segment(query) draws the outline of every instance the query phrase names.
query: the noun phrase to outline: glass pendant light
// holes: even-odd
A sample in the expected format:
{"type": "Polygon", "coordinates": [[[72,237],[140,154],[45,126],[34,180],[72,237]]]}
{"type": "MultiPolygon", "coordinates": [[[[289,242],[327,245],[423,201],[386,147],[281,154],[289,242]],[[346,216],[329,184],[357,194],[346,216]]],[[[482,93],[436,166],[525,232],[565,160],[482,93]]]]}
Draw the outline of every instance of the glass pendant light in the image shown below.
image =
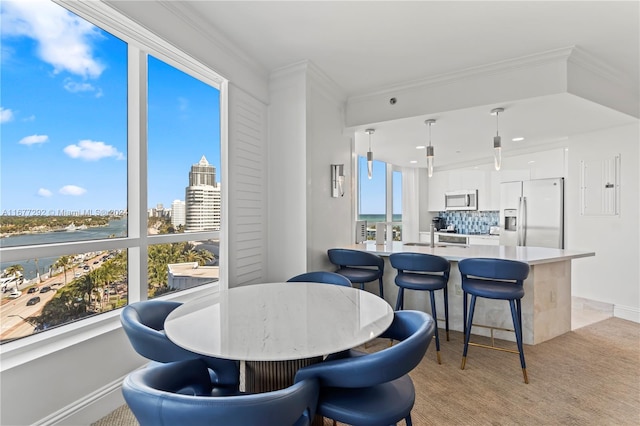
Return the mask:
{"type": "Polygon", "coordinates": [[[501,166],[501,137],[499,136],[498,121],[498,117],[499,113],[503,112],[505,108],[496,108],[491,110],[491,114],[496,116],[496,136],[494,136],[494,165],[496,171],[500,170],[501,166]]]}
{"type": "Polygon", "coordinates": [[[434,119],[428,119],[424,121],[428,128],[429,143],[426,149],[427,165],[428,173],[428,177],[433,177],[434,155],[434,149],[431,143],[431,126],[437,121],[434,119]]]}
{"type": "Polygon", "coordinates": [[[369,149],[367,153],[367,163],[368,179],[372,179],[373,165],[373,154],[371,150],[371,144],[372,134],[376,132],[375,131],[374,129],[366,129],[365,131],[369,136],[369,149]]]}

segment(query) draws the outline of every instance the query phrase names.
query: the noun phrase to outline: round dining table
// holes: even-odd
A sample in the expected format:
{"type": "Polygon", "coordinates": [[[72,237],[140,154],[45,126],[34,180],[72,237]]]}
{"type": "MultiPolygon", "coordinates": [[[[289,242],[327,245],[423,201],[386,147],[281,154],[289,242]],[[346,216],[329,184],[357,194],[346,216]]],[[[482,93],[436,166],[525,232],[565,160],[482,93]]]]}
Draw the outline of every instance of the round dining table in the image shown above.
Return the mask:
{"type": "Polygon", "coordinates": [[[354,288],[328,284],[292,282],[277,282],[242,286],[220,291],[187,302],[171,312],[165,321],[164,330],[168,338],[178,345],[197,354],[242,361],[244,369],[244,390],[252,392],[264,392],[283,388],[291,385],[296,371],[303,366],[321,361],[324,356],[361,345],[377,337],[389,327],[393,319],[393,309],[385,300],[374,294],[354,288]]]}

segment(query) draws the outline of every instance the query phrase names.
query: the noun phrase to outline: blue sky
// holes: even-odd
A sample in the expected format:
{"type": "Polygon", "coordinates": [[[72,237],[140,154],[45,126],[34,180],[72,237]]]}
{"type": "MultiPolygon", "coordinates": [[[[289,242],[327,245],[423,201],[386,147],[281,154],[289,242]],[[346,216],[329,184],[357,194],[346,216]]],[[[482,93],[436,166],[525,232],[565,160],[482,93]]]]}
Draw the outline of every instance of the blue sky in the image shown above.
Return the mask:
{"type": "MultiPolygon", "coordinates": [[[[371,214],[385,214],[386,184],[386,163],[374,160],[373,167],[372,178],[368,179],[367,174],[366,157],[358,156],[360,195],[358,202],[359,204],[359,213],[364,215],[371,214]]],[[[402,189],[401,174],[394,171],[393,188],[393,214],[401,214],[402,198],[402,189]]]]}
{"type": "MultiPolygon", "coordinates": [[[[49,1],[1,1],[2,55],[0,113],[0,213],[10,214],[11,210],[57,211],[118,210],[126,207],[127,158],[127,44],[49,1]]],[[[149,61],[149,95],[148,198],[149,208],[161,202],[168,208],[174,199],[183,199],[190,166],[198,162],[203,155],[217,168],[217,181],[220,177],[219,122],[219,91],[150,56],[149,61]]]]}

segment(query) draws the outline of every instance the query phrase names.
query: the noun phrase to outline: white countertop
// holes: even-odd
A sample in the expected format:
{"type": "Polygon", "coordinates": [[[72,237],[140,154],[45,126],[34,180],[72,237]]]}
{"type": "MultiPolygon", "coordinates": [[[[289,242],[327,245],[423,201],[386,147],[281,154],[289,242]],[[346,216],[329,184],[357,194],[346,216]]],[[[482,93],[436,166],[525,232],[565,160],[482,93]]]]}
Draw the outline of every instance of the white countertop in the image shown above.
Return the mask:
{"type": "Polygon", "coordinates": [[[559,249],[538,247],[504,246],[476,245],[467,246],[459,245],[446,245],[438,244],[432,249],[428,243],[419,243],[419,245],[411,245],[400,242],[394,242],[381,245],[377,245],[373,241],[344,247],[346,248],[371,252],[383,256],[388,256],[393,253],[408,252],[426,253],[441,256],[451,261],[457,261],[467,258],[495,258],[521,261],[532,265],[562,261],[585,257],[595,256],[595,252],[587,252],[559,249]]]}
{"type": "Polygon", "coordinates": [[[170,313],[165,322],[165,333],[177,345],[197,353],[228,359],[248,361],[280,361],[301,359],[330,354],[360,345],[378,336],[388,328],[393,319],[393,309],[385,300],[371,293],[349,287],[327,284],[291,282],[248,285],[225,290],[185,303],[170,313]]]}

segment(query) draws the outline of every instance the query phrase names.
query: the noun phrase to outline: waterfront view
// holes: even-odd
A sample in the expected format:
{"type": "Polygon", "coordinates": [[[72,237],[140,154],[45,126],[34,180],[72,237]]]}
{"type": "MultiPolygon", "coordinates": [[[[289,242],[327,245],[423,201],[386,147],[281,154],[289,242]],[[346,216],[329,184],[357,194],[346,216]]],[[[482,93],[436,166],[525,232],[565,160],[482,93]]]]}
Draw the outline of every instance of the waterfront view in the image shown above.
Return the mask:
{"type": "MultiPolygon", "coordinates": [[[[50,257],[2,263],[0,276],[1,292],[0,317],[1,321],[0,338],[1,343],[97,314],[122,307],[128,302],[127,253],[125,249],[96,251],[57,257],[50,257]]],[[[148,257],[148,298],[218,280],[219,241],[211,240],[150,245],[148,257]],[[199,265],[198,277],[192,277],[193,265],[199,265]]],[[[112,220],[105,226],[70,231],[29,233],[0,239],[2,247],[33,245],[43,241],[54,243],[111,238],[126,236],[127,224],[126,218],[112,220]]],[[[166,221],[164,226],[157,226],[158,220],[150,221],[156,231],[169,229],[170,222],[166,221]]]]}
{"type": "Polygon", "coordinates": [[[0,296],[0,339],[3,343],[119,308],[127,303],[155,297],[218,280],[221,208],[220,80],[214,73],[196,67],[166,49],[160,50],[136,43],[142,54],[131,57],[127,41],[67,10],[63,5],[48,1],[0,1],[2,48],[0,124],[0,296]],[[128,226],[146,223],[145,238],[133,238],[128,232],[128,226]],[[144,127],[145,138],[128,137],[144,127]],[[170,243],[159,243],[165,234],[174,234],[170,243]]]}

